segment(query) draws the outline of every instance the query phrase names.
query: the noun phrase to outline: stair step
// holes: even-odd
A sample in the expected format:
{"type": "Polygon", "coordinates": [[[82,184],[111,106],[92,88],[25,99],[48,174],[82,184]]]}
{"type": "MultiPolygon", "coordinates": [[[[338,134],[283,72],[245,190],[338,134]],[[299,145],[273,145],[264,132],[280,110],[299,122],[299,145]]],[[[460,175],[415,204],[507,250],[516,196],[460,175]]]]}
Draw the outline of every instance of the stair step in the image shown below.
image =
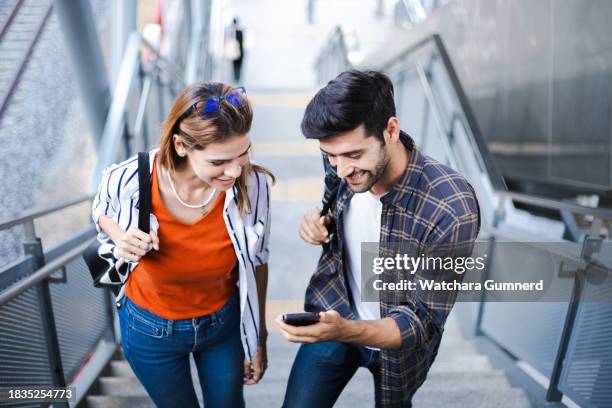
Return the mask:
{"type": "Polygon", "coordinates": [[[147,396],[147,393],[136,377],[100,377],[99,380],[101,394],[107,396],[116,396],[120,397],[127,396],[147,396]]]}
{"type": "Polygon", "coordinates": [[[455,349],[453,350],[443,350],[439,351],[434,361],[434,362],[455,363],[460,364],[471,358],[476,357],[481,355],[468,349],[455,349]]]}
{"type": "Polygon", "coordinates": [[[87,408],[116,408],[120,407],[139,408],[154,408],[156,407],[152,400],[147,396],[136,396],[126,397],[118,396],[96,395],[96,396],[87,396],[87,408]]]}
{"type": "Polygon", "coordinates": [[[132,370],[127,361],[123,360],[116,360],[110,362],[111,370],[111,375],[114,377],[136,377],[132,370]]]}
{"type": "Polygon", "coordinates": [[[487,356],[478,355],[474,356],[463,355],[465,356],[453,356],[452,358],[440,359],[435,360],[430,370],[430,373],[435,372],[474,372],[489,371],[493,369],[493,368],[487,356]]]}
{"type": "MultiPolygon", "coordinates": [[[[430,373],[460,372],[467,374],[474,372],[487,372],[493,369],[487,356],[477,355],[459,355],[453,356],[438,358],[433,363],[430,373]]],[[[293,353],[280,355],[278,350],[275,347],[274,354],[269,354],[270,368],[265,376],[278,376],[276,375],[288,376],[290,370],[295,356],[296,349],[293,353]]],[[[134,377],[135,375],[126,360],[115,360],[110,363],[111,369],[111,375],[114,377],[134,377]]]]}
{"type": "Polygon", "coordinates": [[[425,382],[421,387],[424,390],[429,390],[437,392],[459,390],[485,390],[493,392],[497,390],[511,389],[512,387],[507,378],[502,370],[493,370],[489,372],[473,372],[469,373],[461,372],[441,372],[431,373],[425,382]]]}
{"type": "MultiPolygon", "coordinates": [[[[453,336],[442,345],[426,381],[417,393],[414,400],[418,407],[458,406],[483,407],[493,406],[502,407],[529,407],[528,400],[522,390],[512,388],[502,370],[493,369],[487,356],[478,354],[470,342],[453,336]]],[[[289,343],[277,333],[271,333],[268,344],[270,367],[259,385],[244,387],[245,399],[249,407],[280,406],[285,391],[290,369],[300,344],[289,343]]],[[[104,377],[100,379],[100,393],[105,395],[91,397],[90,406],[104,408],[114,406],[129,406],[144,407],[153,406],[128,364],[126,360],[113,360],[110,365],[110,372],[115,377],[104,377]]],[[[369,406],[374,397],[372,377],[366,368],[360,368],[335,406],[346,407],[363,406],[365,400],[369,406]]],[[[194,382],[198,395],[200,390],[196,375],[194,382]]],[[[115,357],[122,358],[121,352],[115,357]]],[[[192,371],[196,372],[192,362],[192,371]]]]}
{"type": "MultiPolygon", "coordinates": [[[[505,374],[500,370],[493,370],[486,359],[478,359],[479,362],[470,367],[466,367],[439,365],[434,365],[428,375],[428,379],[424,386],[431,383],[439,384],[440,383],[450,382],[461,383],[457,380],[469,377],[471,382],[485,381],[486,382],[494,382],[499,385],[510,386],[506,379],[505,374]]],[[[140,390],[138,381],[135,376],[128,363],[124,361],[115,361],[111,362],[112,377],[101,377],[102,387],[111,387],[122,381],[126,384],[130,391],[139,392],[145,390],[140,390]]],[[[266,383],[276,382],[286,384],[291,367],[290,363],[289,364],[277,365],[267,371],[264,377],[266,383]]],[[[194,386],[198,386],[197,375],[194,379],[194,386]]]]}
{"type": "Polygon", "coordinates": [[[527,408],[532,407],[528,399],[522,390],[513,388],[496,390],[490,389],[462,389],[446,390],[442,389],[430,390],[419,389],[413,398],[413,405],[420,408],[457,407],[484,408],[494,407],[499,408],[527,408]]]}
{"type": "MultiPolygon", "coordinates": [[[[429,379],[433,385],[428,387],[424,386],[418,391],[414,398],[415,405],[424,408],[446,406],[468,406],[472,408],[483,408],[493,406],[504,408],[516,408],[529,407],[528,400],[522,390],[510,388],[501,380],[499,387],[493,387],[490,380],[488,385],[481,378],[470,376],[470,382],[474,381],[480,386],[472,387],[461,386],[452,388],[445,387],[450,382],[457,382],[457,377],[438,374],[429,379]]],[[[118,393],[98,396],[89,396],[87,400],[89,408],[132,407],[137,408],[154,407],[153,402],[147,397],[145,392],[135,378],[101,378],[101,388],[111,387],[118,393]]],[[[245,400],[256,402],[258,406],[277,405],[281,402],[287,380],[270,380],[256,386],[245,386],[245,400]],[[278,389],[274,394],[270,393],[271,389],[278,389]]],[[[337,407],[346,407],[363,406],[365,399],[373,399],[373,383],[366,387],[352,387],[350,385],[339,399],[337,407]]],[[[491,376],[499,380],[503,374],[496,373],[491,376]]]]}
{"type": "MultiPolygon", "coordinates": [[[[147,396],[146,391],[138,379],[133,374],[119,377],[99,377],[100,390],[100,394],[111,396],[147,396]]],[[[193,384],[197,395],[200,396],[201,392],[201,389],[198,377],[196,376],[192,376],[193,384]]]]}
{"type": "MultiPolygon", "coordinates": [[[[531,407],[523,390],[504,387],[496,389],[492,388],[468,388],[446,389],[441,385],[432,389],[421,387],[413,398],[413,406],[421,408],[458,407],[483,408],[526,408],[531,407]]],[[[373,385],[371,381],[366,385],[363,381],[358,385],[349,383],[334,406],[336,408],[350,408],[374,405],[374,394],[373,385]]],[[[431,378],[426,381],[436,382],[436,378],[431,378]]],[[[463,377],[464,382],[470,377],[463,377]]]]}

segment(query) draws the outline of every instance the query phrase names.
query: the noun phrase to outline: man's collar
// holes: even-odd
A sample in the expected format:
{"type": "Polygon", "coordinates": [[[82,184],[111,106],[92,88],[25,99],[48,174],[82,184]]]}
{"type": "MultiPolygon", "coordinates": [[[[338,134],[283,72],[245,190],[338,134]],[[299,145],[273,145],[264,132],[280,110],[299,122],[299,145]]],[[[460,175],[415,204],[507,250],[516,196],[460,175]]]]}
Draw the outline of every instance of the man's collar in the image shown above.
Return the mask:
{"type": "Polygon", "coordinates": [[[400,178],[393,186],[390,192],[384,195],[380,200],[384,203],[396,205],[405,208],[411,196],[414,189],[422,174],[424,158],[422,154],[414,144],[413,139],[407,134],[402,131],[400,134],[400,139],[404,145],[409,154],[409,160],[406,168],[400,178]]]}

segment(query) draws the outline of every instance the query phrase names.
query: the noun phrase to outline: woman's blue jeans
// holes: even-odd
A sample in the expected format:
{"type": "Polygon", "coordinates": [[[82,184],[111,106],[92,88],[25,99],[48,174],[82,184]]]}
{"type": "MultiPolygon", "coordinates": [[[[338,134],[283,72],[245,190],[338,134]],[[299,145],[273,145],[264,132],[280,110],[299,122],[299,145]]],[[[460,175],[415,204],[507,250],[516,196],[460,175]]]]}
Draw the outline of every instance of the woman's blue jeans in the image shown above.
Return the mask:
{"type": "Polygon", "coordinates": [[[168,320],[139,307],[125,296],[120,303],[119,312],[123,352],[132,369],[154,402],[159,407],[199,407],[191,375],[189,356],[193,352],[206,408],[224,407],[244,407],[243,388],[243,368],[244,354],[239,333],[240,317],[238,295],[237,290],[225,306],[216,312],[197,318],[181,320],[168,320]]]}

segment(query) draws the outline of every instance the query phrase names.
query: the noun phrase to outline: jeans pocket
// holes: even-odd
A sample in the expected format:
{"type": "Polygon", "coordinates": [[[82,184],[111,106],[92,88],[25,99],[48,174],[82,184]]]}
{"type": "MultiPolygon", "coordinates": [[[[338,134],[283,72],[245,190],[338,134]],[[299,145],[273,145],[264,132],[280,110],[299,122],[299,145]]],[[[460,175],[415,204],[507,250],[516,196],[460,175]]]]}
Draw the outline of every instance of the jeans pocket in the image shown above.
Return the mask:
{"type": "Polygon", "coordinates": [[[138,310],[136,305],[131,302],[126,301],[122,309],[125,309],[129,329],[149,337],[156,338],[163,338],[165,334],[164,325],[161,323],[152,321],[141,315],[138,310]]]}
{"type": "Polygon", "coordinates": [[[129,328],[144,335],[155,338],[164,338],[164,329],[153,323],[141,318],[137,315],[132,315],[129,321],[129,328]]]}

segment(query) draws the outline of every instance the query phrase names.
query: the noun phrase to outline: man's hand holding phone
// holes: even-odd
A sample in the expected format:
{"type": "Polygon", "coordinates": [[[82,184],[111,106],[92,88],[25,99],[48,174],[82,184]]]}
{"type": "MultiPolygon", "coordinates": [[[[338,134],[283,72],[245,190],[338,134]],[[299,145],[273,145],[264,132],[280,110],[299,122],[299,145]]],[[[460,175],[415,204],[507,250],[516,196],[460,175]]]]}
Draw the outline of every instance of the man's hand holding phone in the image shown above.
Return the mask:
{"type": "Polygon", "coordinates": [[[281,333],[288,341],[302,343],[313,343],[331,340],[342,341],[346,332],[347,320],[340,316],[338,312],[332,310],[318,313],[318,323],[314,317],[310,314],[294,314],[303,316],[296,319],[290,315],[284,315],[291,317],[285,322],[282,315],[277,317],[276,321],[279,326],[281,333]],[[308,322],[310,324],[304,325],[291,325],[297,321],[301,324],[308,322]]]}
{"type": "Polygon", "coordinates": [[[282,314],[282,321],[292,326],[305,326],[313,324],[319,322],[320,318],[319,313],[309,312],[300,313],[282,314]]]}

